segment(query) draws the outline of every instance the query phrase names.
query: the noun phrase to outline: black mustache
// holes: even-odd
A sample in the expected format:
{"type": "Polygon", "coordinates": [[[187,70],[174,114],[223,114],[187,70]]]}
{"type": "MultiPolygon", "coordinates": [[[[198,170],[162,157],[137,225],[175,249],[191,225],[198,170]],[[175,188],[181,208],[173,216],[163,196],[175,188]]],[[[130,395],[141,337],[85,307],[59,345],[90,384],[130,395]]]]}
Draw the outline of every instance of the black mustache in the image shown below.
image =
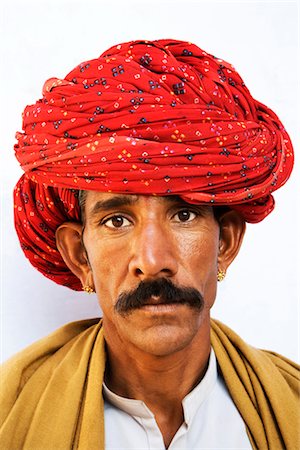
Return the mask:
{"type": "Polygon", "coordinates": [[[138,309],[149,303],[149,299],[153,296],[160,297],[162,301],[159,303],[168,304],[174,303],[181,304],[185,304],[193,308],[200,310],[203,308],[204,304],[203,296],[197,289],[189,287],[177,287],[173,282],[166,278],[162,278],[150,281],[141,281],[136,289],[120,294],[115,305],[115,311],[122,315],[126,315],[135,309],[138,309]]]}

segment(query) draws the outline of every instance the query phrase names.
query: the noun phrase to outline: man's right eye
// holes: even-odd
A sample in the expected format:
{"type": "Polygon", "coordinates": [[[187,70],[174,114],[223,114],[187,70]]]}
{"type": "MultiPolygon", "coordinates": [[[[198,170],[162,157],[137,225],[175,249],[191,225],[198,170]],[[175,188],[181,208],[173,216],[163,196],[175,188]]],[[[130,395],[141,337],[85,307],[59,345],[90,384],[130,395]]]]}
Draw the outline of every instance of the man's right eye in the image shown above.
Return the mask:
{"type": "Polygon", "coordinates": [[[101,222],[102,225],[104,225],[109,228],[114,229],[119,228],[123,228],[128,226],[131,224],[130,221],[123,216],[121,215],[116,215],[105,219],[102,221],[101,222]]]}

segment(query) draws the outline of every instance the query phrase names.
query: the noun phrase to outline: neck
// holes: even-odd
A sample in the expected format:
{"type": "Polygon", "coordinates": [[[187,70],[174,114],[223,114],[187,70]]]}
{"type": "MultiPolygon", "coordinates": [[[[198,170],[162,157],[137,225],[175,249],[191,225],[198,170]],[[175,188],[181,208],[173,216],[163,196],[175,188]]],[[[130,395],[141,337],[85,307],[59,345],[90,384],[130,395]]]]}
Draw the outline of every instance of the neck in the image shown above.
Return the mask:
{"type": "Polygon", "coordinates": [[[183,422],[182,400],[201,380],[205,374],[207,368],[210,351],[210,325],[208,321],[203,323],[199,331],[190,344],[186,347],[169,355],[163,356],[152,355],[119,340],[114,336],[111,340],[111,335],[104,330],[108,357],[105,375],[105,382],[109,389],[121,396],[128,398],[142,400],[152,412],[163,435],[166,447],[168,446],[176,432],[183,422]]]}

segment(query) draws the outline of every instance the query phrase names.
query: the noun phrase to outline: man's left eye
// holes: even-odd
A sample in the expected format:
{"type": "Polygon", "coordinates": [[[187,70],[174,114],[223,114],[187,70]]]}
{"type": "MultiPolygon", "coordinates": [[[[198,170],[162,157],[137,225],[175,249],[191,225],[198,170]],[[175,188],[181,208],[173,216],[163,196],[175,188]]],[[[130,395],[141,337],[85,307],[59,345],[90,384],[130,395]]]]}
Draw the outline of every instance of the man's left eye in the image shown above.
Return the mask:
{"type": "Polygon", "coordinates": [[[195,212],[185,209],[187,210],[182,210],[176,213],[177,214],[173,217],[177,217],[179,222],[187,222],[193,220],[197,217],[197,214],[195,212]]]}

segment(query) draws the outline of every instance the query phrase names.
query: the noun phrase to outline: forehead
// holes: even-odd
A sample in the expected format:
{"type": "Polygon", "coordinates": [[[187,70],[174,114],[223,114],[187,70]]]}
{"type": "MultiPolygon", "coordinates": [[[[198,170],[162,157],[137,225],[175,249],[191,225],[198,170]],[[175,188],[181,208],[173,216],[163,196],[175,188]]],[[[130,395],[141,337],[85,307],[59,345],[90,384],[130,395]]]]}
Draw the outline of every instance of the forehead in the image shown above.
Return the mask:
{"type": "Polygon", "coordinates": [[[131,194],[106,193],[94,191],[88,191],[86,195],[86,211],[88,214],[100,210],[116,208],[124,206],[135,206],[137,209],[143,205],[149,205],[154,203],[163,205],[168,203],[183,202],[179,196],[165,196],[167,197],[147,195],[131,194]]]}
{"type": "MultiPolygon", "coordinates": [[[[87,215],[95,214],[101,210],[112,209],[124,206],[131,206],[137,208],[144,206],[150,206],[150,204],[158,204],[163,206],[168,206],[174,204],[179,204],[183,206],[189,207],[193,206],[191,204],[186,202],[177,195],[171,196],[157,196],[151,195],[129,194],[106,193],[94,191],[86,191],[85,210],[87,215]]],[[[197,207],[207,211],[211,211],[211,206],[203,205],[197,207]]]]}
{"type": "Polygon", "coordinates": [[[100,202],[104,204],[104,205],[108,202],[112,201],[113,200],[119,200],[119,201],[124,203],[133,204],[137,203],[140,198],[145,196],[133,194],[109,193],[94,191],[86,191],[86,203],[89,207],[98,202],[100,202]]]}

